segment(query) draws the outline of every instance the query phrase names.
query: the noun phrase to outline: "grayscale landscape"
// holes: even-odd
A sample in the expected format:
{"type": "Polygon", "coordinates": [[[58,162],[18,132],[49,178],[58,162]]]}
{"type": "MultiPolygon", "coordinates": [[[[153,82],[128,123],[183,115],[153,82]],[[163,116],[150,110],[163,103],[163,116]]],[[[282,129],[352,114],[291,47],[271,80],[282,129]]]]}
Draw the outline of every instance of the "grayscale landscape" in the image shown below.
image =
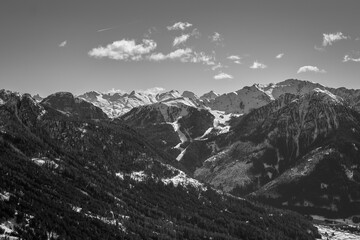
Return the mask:
{"type": "Polygon", "coordinates": [[[360,17],[358,13],[360,2],[353,0],[291,1],[287,0],[227,1],[200,0],[194,1],[57,0],[5,0],[0,3],[0,190],[0,239],[267,239],[282,240],[331,239],[335,240],[360,239],[360,17]]]}

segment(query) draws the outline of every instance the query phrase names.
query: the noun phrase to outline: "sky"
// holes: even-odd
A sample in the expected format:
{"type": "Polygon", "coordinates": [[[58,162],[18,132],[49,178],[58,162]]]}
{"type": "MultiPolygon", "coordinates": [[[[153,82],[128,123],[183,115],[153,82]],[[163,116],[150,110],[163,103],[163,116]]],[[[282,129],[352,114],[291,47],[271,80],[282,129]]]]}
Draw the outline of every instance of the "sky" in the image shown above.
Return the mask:
{"type": "Polygon", "coordinates": [[[199,95],[212,90],[218,93],[232,92],[255,83],[265,84],[278,82],[291,78],[313,81],[331,87],[342,87],[360,89],[360,13],[360,1],[356,0],[222,0],[185,0],[181,1],[167,0],[30,0],[0,0],[0,88],[45,96],[58,91],[69,91],[77,95],[92,90],[105,92],[111,89],[118,89],[129,92],[133,90],[147,89],[156,87],[168,90],[176,89],[180,91],[189,90],[199,95]]]}

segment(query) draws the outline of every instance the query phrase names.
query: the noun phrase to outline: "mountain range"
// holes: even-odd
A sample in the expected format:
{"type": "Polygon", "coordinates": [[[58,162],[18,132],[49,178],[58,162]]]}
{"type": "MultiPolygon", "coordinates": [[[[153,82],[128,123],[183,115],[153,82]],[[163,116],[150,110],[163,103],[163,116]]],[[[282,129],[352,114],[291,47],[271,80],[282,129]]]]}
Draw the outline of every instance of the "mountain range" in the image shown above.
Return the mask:
{"type": "Polygon", "coordinates": [[[360,91],[343,88],[330,88],[313,82],[291,79],[274,84],[262,85],[258,84],[225,94],[218,94],[212,91],[199,97],[188,90],[181,94],[177,91],[159,92],[133,91],[129,93],[118,91],[104,93],[93,91],[76,96],[67,92],[54,93],[45,98],[3,90],[0,91],[0,156],[1,162],[0,217],[0,235],[31,239],[114,239],[118,238],[143,239],[155,238],[172,239],[313,239],[319,236],[316,228],[299,214],[284,209],[294,210],[302,214],[341,218],[348,218],[360,214],[360,91]]]}
{"type": "MultiPolygon", "coordinates": [[[[330,88],[317,83],[293,79],[289,79],[279,83],[262,85],[258,84],[229,93],[220,95],[212,91],[200,97],[189,91],[180,94],[176,91],[162,93],[166,98],[155,96],[156,102],[135,107],[129,111],[115,118],[121,120],[141,133],[157,146],[179,161],[192,176],[217,188],[243,197],[248,195],[279,207],[285,207],[303,212],[334,216],[347,216],[360,213],[359,172],[359,130],[360,90],[341,88],[330,88]]],[[[80,95],[85,100],[98,104],[80,95]]]]}

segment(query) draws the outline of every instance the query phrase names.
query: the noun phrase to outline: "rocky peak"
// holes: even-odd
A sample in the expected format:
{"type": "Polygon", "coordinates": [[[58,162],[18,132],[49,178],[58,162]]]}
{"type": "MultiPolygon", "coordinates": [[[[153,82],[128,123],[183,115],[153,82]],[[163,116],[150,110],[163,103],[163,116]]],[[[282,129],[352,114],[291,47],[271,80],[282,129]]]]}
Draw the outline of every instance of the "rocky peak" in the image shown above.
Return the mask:
{"type": "Polygon", "coordinates": [[[181,97],[181,94],[176,90],[172,90],[167,92],[157,94],[156,97],[157,101],[162,101],[173,98],[177,98],[181,97]]]}
{"type": "Polygon", "coordinates": [[[50,107],[59,111],[60,112],[70,116],[80,117],[86,119],[102,119],[107,118],[106,114],[99,108],[88,102],[80,98],[74,97],[73,93],[65,92],[59,92],[50,95],[41,102],[44,105],[50,106],[50,107]]]}
{"type": "Polygon", "coordinates": [[[33,100],[34,98],[37,102],[41,102],[44,98],[42,97],[38,94],[37,94],[33,96],[33,100]]]}
{"type": "Polygon", "coordinates": [[[191,99],[198,99],[198,96],[194,93],[190,91],[184,91],[182,95],[184,97],[191,99]]]}
{"type": "Polygon", "coordinates": [[[212,100],[219,96],[220,95],[216,93],[212,90],[209,92],[204,94],[199,98],[202,100],[212,100]]]}

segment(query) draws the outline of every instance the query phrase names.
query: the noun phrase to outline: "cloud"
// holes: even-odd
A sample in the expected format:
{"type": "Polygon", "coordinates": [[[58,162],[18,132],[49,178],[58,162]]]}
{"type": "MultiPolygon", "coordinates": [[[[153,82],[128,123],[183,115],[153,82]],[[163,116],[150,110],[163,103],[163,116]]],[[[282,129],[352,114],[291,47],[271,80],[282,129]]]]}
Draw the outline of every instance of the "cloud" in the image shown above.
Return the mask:
{"type": "Polygon", "coordinates": [[[165,89],[161,87],[152,87],[154,88],[150,88],[145,90],[135,90],[136,92],[140,92],[142,93],[155,95],[157,94],[165,91],[165,89]]]}
{"type": "Polygon", "coordinates": [[[67,41],[66,40],[62,42],[59,44],[59,47],[65,47],[67,45],[67,41]]]}
{"type": "Polygon", "coordinates": [[[187,41],[189,39],[190,35],[188,34],[184,34],[180,36],[175,38],[173,42],[173,46],[176,46],[187,41]]]}
{"type": "Polygon", "coordinates": [[[201,63],[207,65],[215,65],[215,57],[208,55],[203,52],[195,52],[191,49],[190,48],[186,48],[184,49],[178,49],[165,55],[166,54],[160,53],[154,53],[148,56],[147,59],[151,61],[155,61],[157,62],[167,60],[178,60],[185,63],[201,63]]]}
{"type": "Polygon", "coordinates": [[[184,60],[190,58],[190,57],[192,53],[192,49],[188,48],[184,48],[186,49],[178,49],[165,55],[166,54],[160,53],[154,53],[147,57],[148,60],[153,61],[161,61],[165,60],[184,59],[181,61],[186,61],[184,60]]]}
{"type": "Polygon", "coordinates": [[[232,56],[228,56],[227,59],[234,60],[239,60],[242,58],[236,55],[230,55],[232,56]]]}
{"type": "Polygon", "coordinates": [[[360,56],[359,58],[355,58],[348,56],[350,55],[345,55],[343,59],[343,62],[360,62],[360,56]]]}
{"type": "Polygon", "coordinates": [[[281,59],[284,55],[284,53],[278,53],[280,54],[276,55],[276,59],[281,59]]]}
{"type": "Polygon", "coordinates": [[[197,53],[199,52],[194,52],[193,56],[191,57],[190,62],[197,63],[202,63],[208,65],[215,65],[215,57],[207,54],[203,52],[197,53]]]}
{"type": "Polygon", "coordinates": [[[213,42],[217,45],[223,45],[223,43],[222,43],[224,39],[223,38],[218,32],[214,32],[214,34],[210,36],[209,37],[211,41],[212,42],[213,42]]]}
{"type": "Polygon", "coordinates": [[[256,61],[253,63],[254,64],[249,67],[252,69],[263,69],[267,68],[267,65],[264,64],[256,61]]]}
{"type": "Polygon", "coordinates": [[[233,76],[226,73],[220,72],[220,73],[214,76],[213,78],[217,80],[226,79],[233,79],[233,76]]]}
{"type": "Polygon", "coordinates": [[[108,27],[110,28],[105,28],[97,30],[97,32],[101,32],[111,30],[117,27],[108,27]]]}
{"type": "Polygon", "coordinates": [[[167,28],[169,31],[174,30],[185,30],[187,28],[191,27],[192,25],[191,23],[185,22],[179,22],[175,23],[175,24],[171,26],[167,26],[167,28]]]}
{"type": "Polygon", "coordinates": [[[297,72],[298,74],[301,73],[310,72],[321,73],[325,73],[327,72],[323,69],[319,69],[318,67],[314,66],[303,66],[299,68],[297,72]]]}
{"type": "Polygon", "coordinates": [[[211,67],[211,68],[213,71],[217,69],[225,67],[220,63],[217,63],[217,64],[211,67]]]}
{"type": "Polygon", "coordinates": [[[156,42],[152,40],[148,39],[142,39],[142,43],[136,44],[135,40],[128,40],[124,39],[122,40],[113,42],[105,47],[100,46],[89,51],[88,54],[93,57],[100,58],[108,58],[116,60],[132,60],[137,61],[142,59],[142,55],[147,54],[154,50],[157,46],[156,42]]]}
{"type": "Polygon", "coordinates": [[[242,64],[242,62],[240,60],[243,58],[237,55],[231,55],[227,57],[228,58],[226,59],[233,60],[233,63],[238,64],[242,64]]]}
{"type": "Polygon", "coordinates": [[[323,34],[323,41],[322,46],[326,47],[326,46],[330,45],[329,46],[333,44],[334,42],[339,41],[343,39],[347,39],[351,37],[347,36],[346,36],[341,32],[336,32],[338,33],[323,34]]]}

